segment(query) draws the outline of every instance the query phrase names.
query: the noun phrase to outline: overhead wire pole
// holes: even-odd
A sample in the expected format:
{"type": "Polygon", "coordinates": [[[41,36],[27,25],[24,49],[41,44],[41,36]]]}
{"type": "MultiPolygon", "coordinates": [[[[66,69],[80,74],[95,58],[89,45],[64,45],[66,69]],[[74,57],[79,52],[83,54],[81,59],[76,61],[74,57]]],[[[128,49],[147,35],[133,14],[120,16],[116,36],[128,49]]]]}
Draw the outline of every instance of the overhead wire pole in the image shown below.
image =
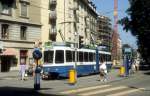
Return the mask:
{"type": "Polygon", "coordinates": [[[77,0],[72,0],[74,1],[74,5],[73,8],[69,8],[72,10],[73,10],[73,14],[74,18],[73,17],[74,21],[73,19],[74,34],[75,43],[74,44],[74,54],[75,60],[74,58],[75,62],[73,68],[74,69],[70,69],[69,74],[69,82],[72,86],[73,85],[77,82],[77,67],[76,69],[77,65],[77,56],[78,42],[78,36],[77,27],[76,22],[77,24],[77,17],[78,19],[76,12],[77,8],[78,9],[76,5],[77,5],[76,2],[77,4],[77,0]]]}
{"type": "MultiPolygon", "coordinates": [[[[77,9],[76,7],[77,7],[75,3],[74,5],[73,11],[74,17],[74,24],[75,38],[75,63],[74,68],[76,71],[77,61],[77,56],[78,42],[78,38],[77,25],[77,18],[78,18],[76,13],[77,9]]],[[[74,3],[78,1],[74,0],[75,2],[74,3]]]]}
{"type": "Polygon", "coordinates": [[[118,56],[117,50],[118,52],[118,34],[119,36],[118,31],[118,23],[117,25],[118,21],[118,0],[114,0],[114,30],[112,36],[112,45],[113,43],[112,49],[112,53],[113,57],[112,55],[113,59],[113,61],[116,65],[116,61],[118,56]]]}

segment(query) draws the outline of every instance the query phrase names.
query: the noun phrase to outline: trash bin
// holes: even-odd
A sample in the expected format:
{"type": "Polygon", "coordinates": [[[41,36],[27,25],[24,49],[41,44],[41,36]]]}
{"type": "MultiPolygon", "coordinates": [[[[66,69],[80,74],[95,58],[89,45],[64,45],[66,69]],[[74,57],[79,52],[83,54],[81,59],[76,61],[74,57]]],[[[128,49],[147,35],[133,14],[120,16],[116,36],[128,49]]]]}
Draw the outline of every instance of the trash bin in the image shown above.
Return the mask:
{"type": "Polygon", "coordinates": [[[70,71],[69,69],[69,84],[75,84],[76,82],[76,70],[75,69],[71,69],[70,71]]]}
{"type": "Polygon", "coordinates": [[[118,75],[123,76],[125,75],[125,68],[126,67],[122,66],[120,68],[120,74],[118,75]]]}

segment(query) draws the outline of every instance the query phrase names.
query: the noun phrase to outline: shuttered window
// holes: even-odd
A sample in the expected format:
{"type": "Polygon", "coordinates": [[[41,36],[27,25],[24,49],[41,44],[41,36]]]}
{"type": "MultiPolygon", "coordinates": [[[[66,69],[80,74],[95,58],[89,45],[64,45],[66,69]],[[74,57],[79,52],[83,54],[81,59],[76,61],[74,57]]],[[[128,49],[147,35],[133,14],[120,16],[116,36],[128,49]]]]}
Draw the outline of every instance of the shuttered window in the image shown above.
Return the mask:
{"type": "Polygon", "coordinates": [[[21,16],[23,17],[27,17],[28,16],[27,11],[27,5],[28,7],[27,3],[23,2],[21,4],[21,16]]]}
{"type": "Polygon", "coordinates": [[[1,27],[1,38],[4,39],[8,39],[9,37],[9,25],[7,24],[2,24],[1,27]]]}
{"type": "Polygon", "coordinates": [[[25,26],[21,26],[20,29],[20,33],[21,31],[20,36],[21,41],[22,40],[26,40],[27,35],[26,37],[27,33],[27,27],[25,26]]]}

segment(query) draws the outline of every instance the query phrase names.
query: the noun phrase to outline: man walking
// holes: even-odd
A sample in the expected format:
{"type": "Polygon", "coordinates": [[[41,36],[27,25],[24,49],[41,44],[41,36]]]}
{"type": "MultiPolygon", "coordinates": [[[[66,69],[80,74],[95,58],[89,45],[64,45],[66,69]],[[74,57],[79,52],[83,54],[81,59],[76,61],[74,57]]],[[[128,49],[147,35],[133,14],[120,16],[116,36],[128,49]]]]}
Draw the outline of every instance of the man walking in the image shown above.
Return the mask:
{"type": "Polygon", "coordinates": [[[99,69],[100,71],[100,81],[107,81],[107,69],[106,64],[103,59],[99,69]]]}

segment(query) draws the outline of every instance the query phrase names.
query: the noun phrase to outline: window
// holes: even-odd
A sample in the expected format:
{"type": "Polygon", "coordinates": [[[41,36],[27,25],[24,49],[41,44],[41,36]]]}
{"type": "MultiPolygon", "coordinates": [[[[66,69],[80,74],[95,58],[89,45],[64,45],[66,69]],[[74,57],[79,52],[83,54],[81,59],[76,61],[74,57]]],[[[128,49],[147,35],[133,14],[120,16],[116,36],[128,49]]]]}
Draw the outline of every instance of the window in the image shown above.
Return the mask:
{"type": "Polygon", "coordinates": [[[110,63],[111,59],[111,55],[108,55],[108,60],[110,63]]]}
{"type": "Polygon", "coordinates": [[[11,10],[13,3],[12,1],[11,3],[12,0],[11,1],[9,0],[5,1],[1,1],[0,4],[1,13],[7,15],[11,15],[11,10]]]}
{"type": "Polygon", "coordinates": [[[64,63],[64,51],[62,50],[56,50],[55,61],[55,63],[64,63]]]}
{"type": "Polygon", "coordinates": [[[79,52],[79,62],[83,62],[83,52],[79,52]]]}
{"type": "Polygon", "coordinates": [[[72,51],[72,54],[73,62],[75,62],[75,51],[72,51]]]}
{"type": "Polygon", "coordinates": [[[88,62],[89,61],[88,58],[88,52],[84,52],[84,62],[88,62]]]}
{"type": "Polygon", "coordinates": [[[2,14],[11,15],[11,9],[7,4],[3,4],[2,7],[2,13],[1,11],[2,14]]]}
{"type": "Polygon", "coordinates": [[[67,50],[66,53],[66,62],[72,62],[73,58],[72,57],[72,52],[67,50]]]}
{"type": "Polygon", "coordinates": [[[28,10],[27,7],[28,6],[26,2],[22,2],[20,3],[21,5],[21,16],[23,17],[27,17],[28,16],[27,11],[28,10]]]}
{"type": "Polygon", "coordinates": [[[106,56],[104,54],[100,54],[100,59],[101,63],[103,59],[104,62],[105,58],[104,56],[106,56]]]}
{"type": "Polygon", "coordinates": [[[93,60],[95,63],[96,59],[96,54],[94,53],[93,60]]]}
{"type": "Polygon", "coordinates": [[[25,26],[21,26],[20,31],[20,39],[22,40],[26,40],[27,31],[27,27],[25,26]]]}
{"type": "Polygon", "coordinates": [[[53,57],[54,51],[45,51],[44,54],[44,62],[47,63],[53,63],[53,57]]]}
{"type": "Polygon", "coordinates": [[[1,31],[2,31],[1,34],[2,37],[0,38],[4,39],[8,39],[9,35],[9,25],[7,24],[2,24],[1,31]]]}
{"type": "Polygon", "coordinates": [[[94,54],[93,53],[89,53],[89,61],[92,62],[93,62],[93,56],[94,54]]]}

